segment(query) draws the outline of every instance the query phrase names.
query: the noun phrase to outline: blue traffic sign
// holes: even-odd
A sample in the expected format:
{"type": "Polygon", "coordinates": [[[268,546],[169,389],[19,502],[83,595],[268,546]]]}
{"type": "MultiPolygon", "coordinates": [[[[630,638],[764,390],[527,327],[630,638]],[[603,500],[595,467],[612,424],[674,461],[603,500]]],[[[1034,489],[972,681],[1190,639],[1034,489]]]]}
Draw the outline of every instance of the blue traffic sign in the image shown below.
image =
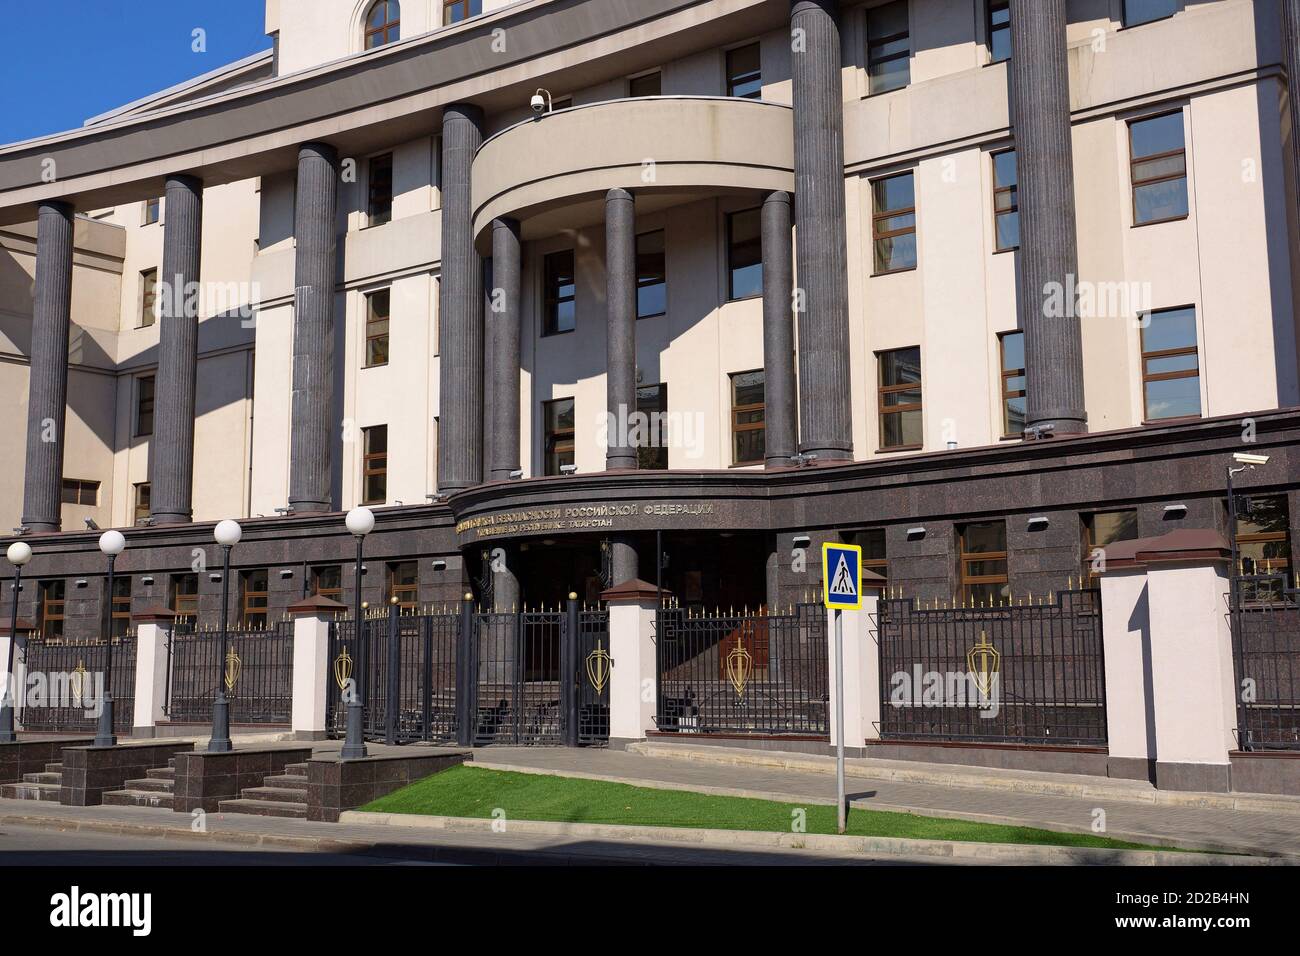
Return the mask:
{"type": "Polygon", "coordinates": [[[861,546],[825,543],[822,552],[822,568],[824,603],[829,610],[857,610],[861,608],[861,578],[862,556],[861,546]]]}

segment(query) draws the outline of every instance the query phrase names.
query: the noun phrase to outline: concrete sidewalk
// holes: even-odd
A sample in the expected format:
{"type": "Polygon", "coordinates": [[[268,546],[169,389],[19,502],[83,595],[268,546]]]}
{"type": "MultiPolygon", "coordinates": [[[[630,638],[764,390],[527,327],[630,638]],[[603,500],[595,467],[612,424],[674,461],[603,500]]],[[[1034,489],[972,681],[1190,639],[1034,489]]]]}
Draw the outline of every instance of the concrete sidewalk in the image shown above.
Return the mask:
{"type": "MultiPolygon", "coordinates": [[[[1128,798],[1120,787],[1118,797],[1101,792],[1081,795],[1018,791],[1011,789],[853,777],[848,778],[851,806],[975,821],[1037,827],[1065,832],[1092,833],[1098,810],[1105,813],[1105,836],[1140,843],[1285,858],[1300,864],[1300,814],[1281,812],[1160,804],[1128,798]]],[[[645,786],[811,804],[834,804],[834,774],[813,770],[790,769],[773,762],[784,757],[804,759],[804,754],[777,754],[727,749],[712,760],[688,759],[619,751],[492,747],[476,751],[473,766],[589,778],[645,786]],[[765,762],[750,762],[746,755],[756,755],[765,762]]]]}

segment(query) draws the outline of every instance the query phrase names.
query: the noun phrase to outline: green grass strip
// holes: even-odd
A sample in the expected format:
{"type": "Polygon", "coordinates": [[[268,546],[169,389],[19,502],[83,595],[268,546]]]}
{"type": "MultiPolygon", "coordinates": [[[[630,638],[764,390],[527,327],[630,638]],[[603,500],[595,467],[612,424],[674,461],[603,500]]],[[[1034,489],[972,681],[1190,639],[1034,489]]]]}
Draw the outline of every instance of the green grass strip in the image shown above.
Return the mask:
{"type": "MultiPolygon", "coordinates": [[[[806,813],[806,833],[833,834],[836,829],[835,807],[657,789],[603,781],[491,770],[461,765],[422,780],[360,808],[372,812],[490,819],[497,808],[509,819],[561,822],[781,832],[791,832],[798,810],[806,813]]],[[[1140,850],[1169,850],[1087,834],[1067,833],[1034,828],[929,817],[904,813],[851,808],[848,818],[849,835],[928,840],[1140,850]]]]}

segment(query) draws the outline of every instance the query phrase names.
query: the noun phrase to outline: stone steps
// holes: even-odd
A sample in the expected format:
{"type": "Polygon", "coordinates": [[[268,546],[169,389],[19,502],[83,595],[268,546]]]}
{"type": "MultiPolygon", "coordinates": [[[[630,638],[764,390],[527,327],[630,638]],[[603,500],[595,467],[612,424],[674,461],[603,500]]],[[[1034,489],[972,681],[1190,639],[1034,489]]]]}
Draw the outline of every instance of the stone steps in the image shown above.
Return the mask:
{"type": "Polygon", "coordinates": [[[308,775],[308,765],[305,761],[300,763],[288,764],[284,766],[284,773],[287,775],[302,776],[305,780],[308,775]]]}
{"type": "Polygon", "coordinates": [[[306,776],[285,774],[286,775],[267,776],[263,781],[263,787],[269,787],[282,788],[287,790],[300,791],[305,794],[308,789],[308,780],[306,776]]]}
{"type": "Polygon", "coordinates": [[[174,780],[175,772],[174,766],[173,767],[160,768],[150,769],[146,771],[146,777],[157,779],[174,780]]]}
{"type": "Polygon", "coordinates": [[[31,800],[47,802],[59,802],[60,783],[54,782],[25,782],[11,783],[0,786],[0,796],[8,799],[31,800]]]}
{"type": "Polygon", "coordinates": [[[30,783],[46,783],[61,784],[61,773],[46,771],[47,772],[28,773],[23,775],[23,782],[30,783]]]}
{"type": "Polygon", "coordinates": [[[241,790],[241,799],[282,803],[305,803],[306,796],[305,791],[266,785],[259,787],[245,788],[241,790]]]}
{"type": "MultiPolygon", "coordinates": [[[[134,789],[129,787],[122,790],[103,793],[103,801],[104,805],[149,807],[154,808],[172,808],[174,797],[170,791],[134,789]]],[[[128,783],[139,783],[142,781],[128,781],[128,783]]]]}
{"type": "Polygon", "coordinates": [[[51,763],[46,763],[44,768],[46,772],[58,773],[61,775],[63,767],[62,762],[55,762],[51,763]]]}
{"type": "Polygon", "coordinates": [[[159,792],[172,793],[174,786],[174,780],[166,778],[147,777],[126,780],[122,789],[152,792],[159,792]]]}
{"type": "MultiPolygon", "coordinates": [[[[307,812],[306,803],[277,801],[268,799],[251,799],[242,798],[238,799],[221,801],[218,808],[224,813],[239,813],[266,816],[296,818],[305,818],[307,812]]],[[[245,793],[264,788],[250,788],[243,791],[245,793]]]]}

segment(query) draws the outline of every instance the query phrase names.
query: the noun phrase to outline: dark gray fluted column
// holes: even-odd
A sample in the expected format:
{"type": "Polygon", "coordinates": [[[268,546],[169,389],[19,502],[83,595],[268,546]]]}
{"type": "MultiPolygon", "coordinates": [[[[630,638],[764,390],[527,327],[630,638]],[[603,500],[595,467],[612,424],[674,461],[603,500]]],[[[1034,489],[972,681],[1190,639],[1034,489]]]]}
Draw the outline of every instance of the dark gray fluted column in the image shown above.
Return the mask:
{"type": "Polygon", "coordinates": [[[794,337],[792,306],[793,277],[792,272],[791,196],[784,192],[775,192],[767,195],[762,208],[763,313],[765,421],[765,467],[789,467],[797,450],[797,413],[794,337]]]}
{"type": "Polygon", "coordinates": [[[515,565],[518,559],[517,548],[500,546],[504,554],[498,570],[493,570],[493,610],[498,613],[507,613],[521,609],[521,586],[515,565]]]}
{"type": "Polygon", "coordinates": [[[336,215],[338,167],[337,150],[326,144],[314,143],[300,147],[299,154],[295,220],[296,248],[291,417],[289,505],[298,513],[324,512],[331,509],[331,462],[333,441],[334,343],[334,305],[336,270],[336,215]]]}
{"type": "Polygon", "coordinates": [[[1017,152],[1020,234],[1018,307],[1025,338],[1027,389],[1026,431],[1048,425],[1055,436],[1087,432],[1080,323],[1073,301],[1066,310],[1047,310],[1047,302],[1076,287],[1077,249],[1066,34],[1066,0],[1012,0],[1012,120],[1017,152]]]}
{"type": "Polygon", "coordinates": [[[483,393],[482,482],[490,480],[493,467],[496,384],[493,374],[493,364],[495,360],[495,324],[492,320],[494,305],[494,262],[489,258],[480,258],[481,268],[481,287],[483,295],[483,393]]]}
{"type": "Polygon", "coordinates": [[[61,530],[61,491],[65,436],[68,351],[74,244],[74,207],[64,202],[41,203],[38,213],[36,271],[31,342],[27,434],[22,525],[36,532],[61,530]]]}
{"type": "Polygon", "coordinates": [[[607,193],[605,202],[607,298],[607,411],[609,422],[606,469],[635,469],[638,465],[637,450],[628,444],[630,416],[637,411],[636,388],[636,336],[637,290],[635,205],[632,194],[616,187],[607,193]]]}
{"type": "Polygon", "coordinates": [[[483,111],[472,104],[452,104],[445,109],[443,118],[441,272],[440,310],[441,320],[440,391],[439,492],[450,493],[480,484],[483,476],[483,379],[484,357],[482,277],[480,261],[473,244],[471,177],[473,157],[482,141],[483,111]]]}
{"type": "Polygon", "coordinates": [[[491,477],[496,480],[508,480],[512,472],[520,469],[520,418],[521,254],[520,223],[512,219],[498,219],[493,222],[493,299],[497,306],[488,316],[493,353],[490,376],[493,383],[493,419],[490,425],[492,460],[491,477]]]}
{"type": "Polygon", "coordinates": [[[155,525],[185,523],[192,520],[192,500],[198,336],[198,305],[197,284],[200,280],[203,197],[203,183],[194,177],[180,175],[168,177],[165,189],[165,220],[161,277],[159,362],[156,380],[155,426],[150,450],[151,512],[155,525]]]}
{"type": "Polygon", "coordinates": [[[792,0],[791,25],[795,48],[792,54],[798,278],[803,300],[799,317],[800,450],[823,461],[851,459],[853,453],[850,384],[841,48],[837,0],[792,0]]]}
{"type": "MultiPolygon", "coordinates": [[[[1300,0],[1281,0],[1282,35],[1283,41],[1283,58],[1287,72],[1290,127],[1291,172],[1294,178],[1295,198],[1300,201],[1300,0]]],[[[1300,218],[1300,209],[1295,214],[1300,218]]]]}
{"type": "Polygon", "coordinates": [[[639,561],[633,537],[624,535],[618,535],[609,537],[608,544],[610,554],[611,586],[615,587],[628,581],[639,579],[639,561]]]}

